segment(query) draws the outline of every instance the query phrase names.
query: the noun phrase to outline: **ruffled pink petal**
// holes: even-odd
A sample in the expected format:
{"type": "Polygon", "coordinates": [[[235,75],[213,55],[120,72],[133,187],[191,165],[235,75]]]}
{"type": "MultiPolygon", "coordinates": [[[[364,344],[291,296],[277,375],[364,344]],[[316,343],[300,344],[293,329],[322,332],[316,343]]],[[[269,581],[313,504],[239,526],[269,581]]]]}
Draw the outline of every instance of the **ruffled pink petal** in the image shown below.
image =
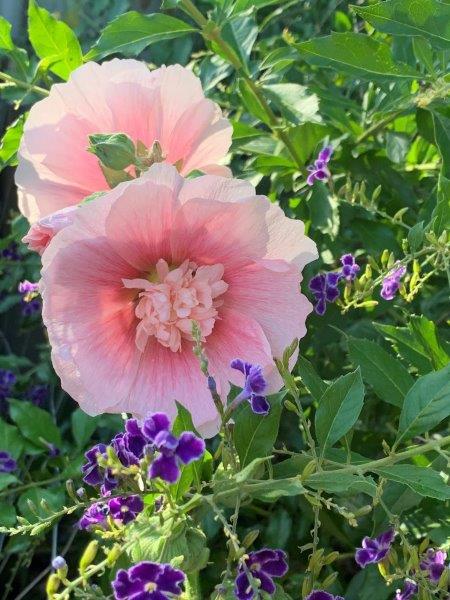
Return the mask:
{"type": "Polygon", "coordinates": [[[299,285],[300,275],[296,266],[282,261],[263,261],[253,263],[244,267],[238,272],[233,272],[228,279],[229,287],[226,297],[226,306],[258,322],[268,339],[273,356],[281,358],[284,351],[292,342],[296,338],[302,338],[306,333],[306,318],[312,310],[312,306],[306,297],[300,293],[299,285]],[[274,301],[274,293],[276,289],[276,301],[274,301]]]}
{"type": "Polygon", "coordinates": [[[79,208],[76,206],[70,206],[55,212],[35,223],[31,226],[29,232],[22,238],[22,242],[26,244],[30,250],[37,252],[42,254],[56,234],[63,229],[72,223],[74,218],[75,213],[79,208]]]}
{"type": "Polygon", "coordinates": [[[201,199],[209,201],[215,201],[229,203],[240,202],[256,196],[255,188],[248,182],[243,180],[231,178],[226,178],[212,174],[186,180],[179,194],[179,199],[182,204],[191,199],[201,199]]]}

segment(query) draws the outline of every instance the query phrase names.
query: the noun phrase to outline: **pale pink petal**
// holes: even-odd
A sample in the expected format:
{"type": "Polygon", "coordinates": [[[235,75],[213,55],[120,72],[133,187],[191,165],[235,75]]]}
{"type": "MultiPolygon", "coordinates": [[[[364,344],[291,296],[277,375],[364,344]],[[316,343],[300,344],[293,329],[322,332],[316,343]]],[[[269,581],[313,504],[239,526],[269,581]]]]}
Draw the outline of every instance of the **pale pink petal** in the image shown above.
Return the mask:
{"type": "Polygon", "coordinates": [[[79,208],[76,206],[70,206],[55,212],[35,223],[31,226],[29,232],[22,238],[22,242],[26,244],[29,249],[42,254],[56,234],[63,229],[72,223],[74,219],[75,213],[79,208]]]}
{"type": "Polygon", "coordinates": [[[248,182],[243,180],[231,178],[226,178],[212,174],[186,180],[179,194],[180,203],[183,203],[191,199],[203,199],[208,201],[229,202],[240,202],[249,198],[254,198],[256,194],[254,186],[248,182]]]}

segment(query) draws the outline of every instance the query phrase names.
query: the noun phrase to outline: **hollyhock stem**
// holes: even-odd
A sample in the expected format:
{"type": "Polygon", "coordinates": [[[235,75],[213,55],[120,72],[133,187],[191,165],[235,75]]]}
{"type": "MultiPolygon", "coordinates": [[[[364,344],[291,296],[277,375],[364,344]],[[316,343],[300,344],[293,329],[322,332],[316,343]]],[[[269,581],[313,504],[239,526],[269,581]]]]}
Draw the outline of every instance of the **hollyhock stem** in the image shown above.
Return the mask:
{"type": "Polygon", "coordinates": [[[268,118],[272,131],[285,145],[298,167],[303,169],[303,162],[299,156],[288,134],[279,128],[280,122],[266,100],[261,90],[248,74],[244,64],[221,36],[219,27],[207,20],[201,12],[196,7],[191,0],[182,0],[180,6],[202,29],[202,33],[205,39],[214,41],[220,48],[227,59],[245,80],[247,84],[257,98],[261,106],[268,118]]]}
{"type": "Polygon", "coordinates": [[[20,88],[25,89],[31,92],[34,92],[42,96],[46,96],[49,94],[48,90],[41,87],[18,79],[4,72],[0,72],[0,79],[6,82],[11,83],[15,85],[20,88]]]}

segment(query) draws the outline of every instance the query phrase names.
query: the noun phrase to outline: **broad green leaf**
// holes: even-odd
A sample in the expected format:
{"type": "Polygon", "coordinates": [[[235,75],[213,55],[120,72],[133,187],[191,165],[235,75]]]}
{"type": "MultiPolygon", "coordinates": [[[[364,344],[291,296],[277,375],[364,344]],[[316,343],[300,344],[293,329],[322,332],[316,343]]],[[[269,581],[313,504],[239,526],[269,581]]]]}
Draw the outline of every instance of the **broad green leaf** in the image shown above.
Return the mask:
{"type": "Polygon", "coordinates": [[[237,411],[235,416],[234,439],[235,446],[239,456],[241,468],[245,467],[255,459],[270,455],[272,449],[277,437],[282,409],[282,400],[286,392],[282,392],[268,398],[271,406],[269,414],[265,416],[258,415],[252,412],[249,402],[243,402],[237,411]]]}
{"type": "Polygon", "coordinates": [[[10,400],[10,411],[12,420],[16,423],[23,436],[37,446],[43,448],[47,447],[41,440],[52,443],[61,448],[62,442],[59,428],[55,424],[50,414],[46,411],[35,406],[29,402],[18,400],[10,400]]]}
{"type": "Polygon", "coordinates": [[[422,221],[415,224],[408,232],[408,237],[407,235],[408,242],[413,252],[417,251],[421,247],[424,237],[424,222],[422,221]]]}
{"type": "Polygon", "coordinates": [[[294,455],[287,459],[273,465],[273,477],[276,479],[281,479],[293,477],[300,475],[304,469],[312,460],[311,456],[303,455],[294,455]]]}
{"type": "Polygon", "coordinates": [[[257,458],[250,462],[249,464],[236,474],[235,479],[236,483],[243,483],[251,478],[257,478],[257,474],[264,473],[264,466],[267,462],[271,460],[272,456],[263,457],[257,458]]]}
{"type": "MultiPolygon", "coordinates": [[[[239,58],[242,64],[247,65],[254,44],[258,34],[258,28],[254,17],[244,16],[228,20],[222,28],[222,36],[239,58]]],[[[220,53],[220,48],[218,47],[215,49],[220,53]]]]}
{"type": "Polygon", "coordinates": [[[16,511],[13,505],[7,502],[0,502],[0,526],[7,527],[13,527],[16,522],[16,511]]]}
{"type": "Polygon", "coordinates": [[[2,490],[6,488],[11,485],[19,482],[18,478],[13,474],[12,473],[8,473],[0,472],[0,490],[2,490]]]}
{"type": "Polygon", "coordinates": [[[385,478],[405,485],[422,496],[445,500],[450,499],[450,486],[446,484],[444,480],[437,471],[427,467],[419,467],[414,465],[404,464],[392,465],[394,466],[380,468],[376,469],[376,473],[385,478]]]}
{"type": "Polygon", "coordinates": [[[397,443],[404,439],[408,439],[430,430],[446,419],[450,416],[450,365],[438,371],[428,374],[418,379],[405,397],[402,411],[400,416],[399,427],[397,438],[397,443]]]}
{"type": "Polygon", "coordinates": [[[424,374],[429,373],[432,369],[431,361],[423,349],[423,348],[412,335],[410,331],[407,327],[397,327],[390,325],[381,324],[377,323],[373,323],[374,327],[383,334],[384,337],[389,340],[396,352],[403,358],[418,369],[420,374],[424,374]]]}
{"type": "Polygon", "coordinates": [[[92,435],[97,428],[98,418],[88,415],[83,411],[78,408],[71,414],[71,427],[74,440],[79,448],[83,448],[91,438],[92,435]]]}
{"type": "Polygon", "coordinates": [[[427,39],[438,48],[445,49],[450,49],[450,5],[437,0],[389,0],[370,6],[352,6],[357,13],[377,29],[382,32],[394,35],[421,36],[427,39]]]}
{"type": "Polygon", "coordinates": [[[395,62],[392,57],[390,47],[386,44],[364,34],[347,32],[349,33],[336,33],[294,45],[306,61],[314,65],[333,68],[339,72],[343,72],[352,76],[373,80],[387,81],[407,79],[416,79],[420,76],[412,67],[403,63],[395,62]]]}
{"type": "Polygon", "coordinates": [[[315,419],[315,424],[316,436],[321,447],[322,455],[326,449],[334,444],[346,434],[353,426],[356,422],[363,406],[364,396],[364,388],[359,367],[357,370],[339,378],[330,385],[325,392],[320,400],[315,419]]]}
{"type": "Polygon", "coordinates": [[[303,163],[310,159],[315,152],[320,149],[324,139],[330,131],[325,125],[317,123],[302,123],[302,124],[288,129],[288,134],[296,150],[297,155],[300,157],[303,163]]]}
{"type": "Polygon", "coordinates": [[[414,380],[405,367],[396,359],[379,345],[372,341],[365,339],[349,338],[348,342],[349,354],[353,364],[360,367],[364,381],[372,386],[378,397],[388,403],[400,407],[402,407],[405,396],[413,384],[414,380]]]}
{"type": "Polygon", "coordinates": [[[311,194],[308,200],[308,206],[310,213],[311,221],[314,228],[320,231],[324,234],[329,235],[332,240],[335,240],[339,232],[340,225],[339,206],[339,202],[330,191],[327,185],[322,182],[316,182],[311,190],[311,194]]]}
{"type": "Polygon", "coordinates": [[[26,117],[26,115],[22,115],[8,127],[2,139],[0,147],[0,169],[9,166],[13,166],[17,164],[17,151],[19,147],[23,132],[23,128],[26,117]]]}
{"type": "Polygon", "coordinates": [[[314,473],[307,478],[304,482],[306,486],[315,489],[320,489],[330,493],[347,493],[352,494],[365,493],[375,498],[377,492],[377,488],[372,478],[349,473],[342,473],[334,471],[331,472],[323,471],[314,473]]]}
{"type": "Polygon", "coordinates": [[[115,53],[127,56],[137,56],[148,46],[155,43],[180,37],[196,31],[196,29],[179,19],[160,13],[145,15],[135,11],[130,11],[119,16],[108,24],[102,31],[98,40],[85,57],[86,60],[96,60],[115,53]]]}
{"type": "Polygon", "coordinates": [[[316,401],[320,400],[327,388],[326,384],[319,376],[310,362],[305,357],[300,357],[297,364],[297,370],[301,378],[303,383],[316,401]]]}
{"type": "Polygon", "coordinates": [[[293,479],[275,480],[267,480],[252,486],[252,489],[249,493],[252,498],[267,502],[276,502],[280,497],[289,496],[297,496],[306,493],[306,490],[297,478],[291,478],[293,479]]]}
{"type": "Polygon", "coordinates": [[[286,3],[290,0],[237,0],[233,8],[233,13],[243,12],[251,8],[258,10],[267,6],[286,3]]]}
{"type": "Polygon", "coordinates": [[[435,141],[441,155],[443,164],[442,169],[442,174],[448,179],[450,179],[450,110],[445,113],[437,110],[432,112],[435,137],[435,141]]]}
{"type": "MultiPolygon", "coordinates": [[[[196,485],[200,486],[202,482],[202,470],[203,456],[200,459],[190,464],[183,467],[181,479],[172,487],[176,490],[176,497],[179,498],[189,489],[193,481],[195,481],[196,485]]],[[[191,415],[187,409],[177,402],[177,415],[172,428],[174,434],[177,436],[186,431],[192,431],[198,435],[193,424],[191,415]]]]}
{"type": "Polygon", "coordinates": [[[245,107],[250,114],[256,117],[261,121],[267,125],[270,125],[271,121],[259,99],[251,87],[245,79],[240,79],[238,83],[240,95],[245,107]]]}
{"type": "Polygon", "coordinates": [[[395,131],[386,131],[386,152],[389,159],[396,164],[400,164],[404,162],[408,153],[411,143],[410,137],[403,133],[395,131]]]}
{"type": "Polygon", "coordinates": [[[11,24],[4,17],[0,16],[0,50],[7,51],[14,51],[15,46],[12,40],[11,33],[11,24]]]}
{"type": "Polygon", "coordinates": [[[408,326],[413,336],[423,348],[425,354],[429,356],[435,370],[438,370],[446,366],[450,361],[450,357],[442,347],[438,338],[435,324],[423,316],[412,315],[408,326]]]}
{"type": "Polygon", "coordinates": [[[430,73],[434,73],[433,55],[433,51],[431,46],[429,42],[425,39],[421,37],[413,37],[413,45],[414,53],[417,59],[421,65],[425,68],[426,72],[430,73]]]}
{"type": "Polygon", "coordinates": [[[361,570],[354,576],[345,592],[345,600],[392,600],[392,588],[388,586],[376,567],[370,567],[361,570]]]}
{"type": "Polygon", "coordinates": [[[437,110],[432,112],[435,142],[442,158],[442,167],[438,183],[438,194],[437,203],[432,215],[433,231],[438,235],[450,228],[450,112],[445,114],[437,110]]]}
{"type": "Polygon", "coordinates": [[[0,419],[0,450],[5,450],[11,454],[13,458],[17,459],[21,454],[24,447],[24,440],[19,430],[16,426],[11,425],[0,419]]]}
{"type": "Polygon", "coordinates": [[[69,26],[65,23],[56,19],[45,9],[38,6],[35,0],[29,0],[28,13],[28,30],[30,41],[36,53],[40,59],[49,59],[50,64],[49,69],[63,79],[67,79],[72,71],[82,64],[82,53],[80,45],[76,36],[69,26]]]}
{"type": "Polygon", "coordinates": [[[319,108],[319,100],[316,94],[312,94],[306,87],[295,83],[281,83],[277,84],[264,85],[265,94],[279,110],[284,118],[291,123],[296,124],[315,121],[320,122],[321,118],[317,115],[319,108]]]}

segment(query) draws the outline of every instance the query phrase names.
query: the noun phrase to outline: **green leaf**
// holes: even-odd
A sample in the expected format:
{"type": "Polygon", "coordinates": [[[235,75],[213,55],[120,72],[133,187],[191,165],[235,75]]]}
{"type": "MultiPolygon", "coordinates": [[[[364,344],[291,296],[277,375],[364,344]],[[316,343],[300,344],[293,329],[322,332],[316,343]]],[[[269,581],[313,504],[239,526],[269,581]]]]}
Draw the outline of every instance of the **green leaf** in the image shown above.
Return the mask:
{"type": "Polygon", "coordinates": [[[433,74],[434,73],[433,54],[432,48],[429,42],[425,39],[421,37],[413,37],[413,45],[414,53],[417,59],[421,65],[425,68],[426,72],[433,74]]]}
{"type": "Polygon", "coordinates": [[[26,117],[26,115],[21,115],[18,119],[13,122],[7,129],[2,139],[0,147],[0,168],[3,168],[7,166],[15,166],[17,163],[17,151],[19,147],[23,132],[23,128],[26,117]]]}
{"type": "Polygon", "coordinates": [[[271,100],[281,113],[283,117],[291,123],[296,124],[315,121],[319,122],[321,117],[316,117],[319,109],[319,100],[316,94],[310,93],[306,87],[295,83],[266,84],[263,88],[267,97],[271,100]]]}
{"type": "Polygon", "coordinates": [[[339,378],[330,385],[325,392],[320,400],[315,419],[315,428],[317,438],[321,447],[322,455],[326,449],[334,444],[346,434],[356,422],[363,406],[364,396],[364,388],[359,367],[357,370],[339,378]]]}
{"type": "Polygon", "coordinates": [[[380,345],[372,341],[366,339],[348,338],[349,356],[355,366],[359,366],[361,370],[362,376],[365,382],[371,385],[379,398],[398,407],[402,407],[405,396],[414,383],[414,380],[405,367],[390,354],[383,349],[380,345]]]}
{"type": "Polygon", "coordinates": [[[446,366],[450,361],[450,357],[442,347],[438,338],[437,335],[436,325],[425,317],[423,316],[412,315],[408,326],[413,336],[422,347],[426,355],[429,356],[435,370],[438,370],[446,366]]]}
{"type": "Polygon", "coordinates": [[[300,357],[297,364],[297,370],[304,384],[316,401],[320,400],[327,388],[326,384],[319,376],[310,362],[305,357],[300,357]]]}
{"type": "Polygon", "coordinates": [[[161,13],[154,13],[147,15],[134,11],[130,11],[119,16],[109,23],[102,31],[99,39],[87,54],[84,60],[97,60],[111,54],[116,53],[126,56],[137,56],[148,46],[155,43],[180,37],[198,31],[183,21],[161,13]]]}
{"type": "Polygon", "coordinates": [[[256,117],[261,121],[267,125],[270,125],[271,121],[259,99],[251,87],[245,79],[240,79],[238,84],[240,95],[245,107],[250,114],[256,117]]]}
{"type": "Polygon", "coordinates": [[[377,535],[388,528],[389,524],[389,518],[383,507],[386,506],[392,514],[400,516],[405,511],[413,508],[419,504],[424,498],[405,485],[397,483],[393,481],[389,481],[383,488],[383,496],[382,494],[383,505],[378,505],[373,513],[374,533],[377,535]]]}
{"type": "Polygon", "coordinates": [[[442,159],[442,174],[448,179],[450,179],[450,113],[444,113],[436,110],[432,112],[435,138],[435,141],[442,159]]]}
{"type": "Polygon", "coordinates": [[[11,33],[11,24],[4,17],[0,16],[0,50],[9,51],[14,51],[15,46],[12,40],[11,33]]]}
{"type": "Polygon", "coordinates": [[[298,478],[291,478],[293,479],[275,480],[267,480],[252,486],[251,491],[248,491],[252,498],[267,502],[276,502],[281,497],[302,495],[302,494],[306,493],[306,490],[298,478]]]}
{"type": "Polygon", "coordinates": [[[400,164],[404,162],[408,153],[410,147],[411,141],[409,136],[403,133],[395,131],[386,131],[386,152],[389,159],[396,164],[400,164]]]}
{"type": "Polygon", "coordinates": [[[390,325],[381,324],[377,323],[373,323],[374,327],[383,334],[385,338],[389,340],[397,353],[402,357],[417,368],[420,374],[424,374],[429,373],[432,369],[431,361],[424,351],[422,346],[416,341],[407,327],[397,327],[390,325]]]}
{"type": "Polygon", "coordinates": [[[390,466],[376,469],[376,473],[385,478],[405,485],[422,496],[445,500],[450,499],[450,487],[445,482],[438,472],[430,468],[404,464],[390,466]]]}
{"type": "Polygon", "coordinates": [[[273,465],[273,477],[276,479],[281,479],[288,478],[296,476],[301,475],[304,469],[312,460],[311,456],[303,455],[293,455],[287,459],[273,465]]]}
{"type": "Polygon", "coordinates": [[[317,123],[304,123],[288,129],[288,133],[298,155],[304,164],[311,156],[311,155],[319,149],[321,143],[330,131],[325,125],[317,123]]]}
{"type": "Polygon", "coordinates": [[[319,230],[324,234],[329,235],[332,240],[336,239],[339,232],[340,225],[339,206],[339,202],[329,190],[327,186],[322,182],[316,182],[312,189],[308,204],[312,224],[314,228],[319,230]]]}
{"type": "Polygon", "coordinates": [[[363,34],[349,32],[345,33],[336,33],[294,45],[305,60],[311,64],[333,68],[339,72],[343,72],[349,75],[372,80],[389,81],[407,79],[416,79],[420,76],[414,69],[406,64],[395,62],[392,57],[390,47],[386,44],[363,34]]]}
{"type": "Polygon", "coordinates": [[[356,5],[352,7],[357,13],[377,29],[382,32],[394,35],[421,36],[427,39],[438,48],[445,49],[450,49],[450,5],[437,0],[388,0],[374,5],[361,7],[356,5]]]}
{"type": "Polygon", "coordinates": [[[34,0],[29,0],[28,13],[28,31],[31,44],[36,53],[40,59],[50,59],[49,69],[63,79],[67,79],[72,71],[82,64],[82,53],[80,45],[76,36],[69,26],[65,23],[56,19],[45,9],[38,6],[34,0]]]}
{"type": "Polygon", "coordinates": [[[271,406],[269,414],[265,416],[258,415],[252,412],[249,402],[245,402],[236,410],[234,433],[233,432],[235,446],[239,456],[241,468],[245,467],[255,459],[269,455],[277,438],[282,408],[282,400],[286,392],[282,392],[268,398],[271,406]]]}
{"type": "Polygon", "coordinates": [[[411,438],[424,432],[429,431],[450,415],[450,365],[438,371],[428,374],[418,379],[405,397],[402,411],[400,417],[398,434],[397,435],[397,445],[401,440],[411,438]]]}
{"type": "MultiPolygon", "coordinates": [[[[258,27],[253,17],[246,16],[231,19],[226,22],[222,29],[222,36],[232,49],[242,64],[248,66],[248,61],[254,44],[258,34],[258,27]]],[[[216,50],[221,55],[221,49],[217,46],[216,50]]]]}
{"type": "Polygon", "coordinates": [[[0,502],[0,526],[7,527],[13,527],[16,522],[16,511],[13,505],[9,503],[5,502],[0,502]]]}
{"type": "Polygon", "coordinates": [[[408,235],[408,242],[413,252],[417,251],[421,246],[423,242],[424,236],[424,222],[422,221],[417,223],[409,230],[408,235]]]}
{"type": "Polygon", "coordinates": [[[23,436],[39,447],[46,448],[46,445],[40,440],[42,439],[49,443],[52,443],[61,449],[62,441],[59,429],[55,424],[50,414],[46,411],[35,406],[29,402],[18,400],[10,400],[10,411],[11,417],[18,427],[23,436]]]}
{"type": "Polygon", "coordinates": [[[24,446],[24,440],[17,427],[6,423],[6,422],[0,419],[0,449],[8,451],[12,456],[13,458],[17,459],[21,454],[23,450],[24,446]]]}
{"type": "Polygon", "coordinates": [[[92,435],[97,428],[98,418],[88,415],[83,411],[78,408],[71,414],[71,427],[74,440],[79,448],[83,448],[90,440],[92,435]]]}
{"type": "Polygon", "coordinates": [[[369,477],[348,473],[341,473],[337,471],[329,472],[324,471],[311,474],[304,482],[306,486],[315,489],[320,489],[330,493],[345,493],[352,494],[365,493],[372,497],[376,497],[377,488],[373,480],[369,477]]]}
{"type": "MultiPolygon", "coordinates": [[[[202,474],[203,462],[204,456],[199,459],[188,465],[184,466],[180,480],[173,486],[176,498],[182,497],[189,489],[193,480],[199,488],[202,482],[202,474]]],[[[177,415],[172,428],[173,433],[177,436],[186,431],[191,431],[198,435],[197,431],[195,429],[190,412],[183,406],[177,402],[177,415]]]]}
{"type": "Polygon", "coordinates": [[[10,473],[8,473],[0,472],[0,490],[2,490],[6,488],[11,485],[19,482],[18,478],[14,475],[10,473]]]}
{"type": "Polygon", "coordinates": [[[233,13],[243,12],[251,8],[257,10],[258,10],[267,6],[286,3],[290,0],[237,0],[233,8],[233,13]]]}

